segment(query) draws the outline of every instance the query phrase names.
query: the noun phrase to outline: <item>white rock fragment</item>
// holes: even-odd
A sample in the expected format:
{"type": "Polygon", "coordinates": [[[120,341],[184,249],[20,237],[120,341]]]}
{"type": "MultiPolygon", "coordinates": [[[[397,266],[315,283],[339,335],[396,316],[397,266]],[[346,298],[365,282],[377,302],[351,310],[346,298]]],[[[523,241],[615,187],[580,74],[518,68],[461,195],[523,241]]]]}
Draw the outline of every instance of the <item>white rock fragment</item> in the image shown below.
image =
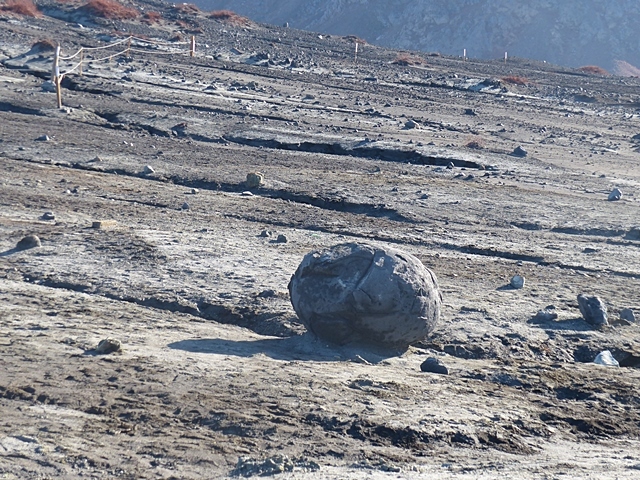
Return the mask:
{"type": "Polygon", "coordinates": [[[600,365],[607,366],[611,366],[620,367],[619,363],[613,356],[609,350],[605,350],[597,355],[593,363],[600,365]]]}

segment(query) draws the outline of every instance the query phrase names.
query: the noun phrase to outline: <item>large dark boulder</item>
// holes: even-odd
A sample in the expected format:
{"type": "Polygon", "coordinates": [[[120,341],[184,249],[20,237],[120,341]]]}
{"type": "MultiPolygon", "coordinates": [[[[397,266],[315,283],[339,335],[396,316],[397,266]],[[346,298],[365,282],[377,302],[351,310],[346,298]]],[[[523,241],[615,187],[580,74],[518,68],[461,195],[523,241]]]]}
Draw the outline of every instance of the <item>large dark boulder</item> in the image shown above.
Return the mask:
{"type": "Polygon", "coordinates": [[[323,251],[314,251],[305,256],[289,283],[289,289],[292,305],[302,323],[320,338],[335,344],[356,343],[395,348],[405,348],[410,344],[423,339],[434,329],[440,316],[441,296],[435,275],[414,256],[392,248],[375,246],[359,243],[348,243],[338,245],[323,251]]]}

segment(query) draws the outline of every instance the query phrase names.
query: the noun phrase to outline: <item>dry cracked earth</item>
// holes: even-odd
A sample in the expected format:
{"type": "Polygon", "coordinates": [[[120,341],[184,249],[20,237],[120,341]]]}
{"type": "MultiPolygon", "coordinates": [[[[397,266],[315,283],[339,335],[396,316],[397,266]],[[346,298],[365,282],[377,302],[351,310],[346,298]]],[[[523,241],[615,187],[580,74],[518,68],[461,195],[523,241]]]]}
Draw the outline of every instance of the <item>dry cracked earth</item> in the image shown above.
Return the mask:
{"type": "MultiPolygon", "coordinates": [[[[640,330],[637,323],[618,320],[622,308],[640,309],[640,79],[605,77],[521,59],[490,62],[394,51],[365,44],[355,61],[353,39],[256,24],[234,25],[210,19],[205,14],[155,1],[136,4],[163,14],[157,23],[109,21],[86,15],[73,3],[40,2],[43,17],[0,16],[0,478],[220,478],[275,474],[279,478],[632,479],[640,476],[640,330]],[[304,332],[289,302],[287,282],[304,255],[313,250],[355,240],[393,246],[414,254],[438,276],[444,299],[442,320],[433,335],[402,353],[327,345],[304,332]],[[48,83],[54,52],[40,40],[61,42],[63,56],[118,40],[135,33],[131,54],[97,62],[99,50],[86,55],[84,69],[64,76],[61,110],[48,83]],[[597,295],[607,304],[611,325],[598,330],[582,320],[576,298],[580,294],[597,295]],[[432,355],[449,367],[448,376],[421,372],[419,364],[432,355]],[[98,355],[95,347],[106,337],[122,342],[119,352],[98,355]],[[196,56],[190,57],[182,42],[170,43],[178,31],[184,39],[197,32],[196,56]],[[38,235],[42,246],[19,251],[15,245],[27,234],[38,235]],[[596,354],[610,350],[621,367],[594,365],[596,354]],[[260,187],[245,184],[251,171],[264,175],[260,187]],[[522,290],[508,286],[516,273],[527,280],[522,290]],[[606,200],[615,187],[624,193],[619,201],[606,200]],[[534,317],[545,307],[558,317],[534,317]],[[528,155],[511,154],[520,145],[528,155]]],[[[74,66],[71,60],[60,62],[62,73],[74,66]]]]}

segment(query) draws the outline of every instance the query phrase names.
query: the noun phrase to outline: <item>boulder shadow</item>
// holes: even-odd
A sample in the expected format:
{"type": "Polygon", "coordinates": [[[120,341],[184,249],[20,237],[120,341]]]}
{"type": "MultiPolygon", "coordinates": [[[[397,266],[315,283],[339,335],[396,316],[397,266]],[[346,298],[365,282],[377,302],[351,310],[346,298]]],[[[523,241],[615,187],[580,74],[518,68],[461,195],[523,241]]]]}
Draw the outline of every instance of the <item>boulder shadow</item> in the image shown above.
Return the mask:
{"type": "Polygon", "coordinates": [[[13,247],[15,248],[12,248],[3,252],[0,252],[0,257],[3,257],[8,256],[23,250],[13,247]]]}
{"type": "Polygon", "coordinates": [[[581,317],[559,320],[539,321],[535,321],[535,316],[527,322],[532,326],[534,325],[545,330],[566,331],[591,331],[598,330],[597,328],[589,324],[581,317]]]}
{"type": "Polygon", "coordinates": [[[358,363],[376,364],[386,359],[402,355],[402,351],[389,351],[374,349],[356,345],[336,346],[324,343],[311,333],[306,333],[302,335],[285,338],[269,338],[254,340],[229,340],[216,338],[210,339],[187,339],[168,344],[169,348],[196,353],[230,355],[248,358],[259,354],[263,354],[275,360],[299,361],[336,362],[350,361],[358,363]]]}

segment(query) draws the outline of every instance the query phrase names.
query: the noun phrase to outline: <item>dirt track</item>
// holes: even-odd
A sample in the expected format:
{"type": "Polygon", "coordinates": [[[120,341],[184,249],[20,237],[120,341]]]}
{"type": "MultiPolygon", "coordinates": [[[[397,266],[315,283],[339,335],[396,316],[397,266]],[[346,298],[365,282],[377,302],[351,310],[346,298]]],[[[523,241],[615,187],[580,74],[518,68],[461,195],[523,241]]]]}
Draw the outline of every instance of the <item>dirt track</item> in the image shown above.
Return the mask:
{"type": "MultiPolygon", "coordinates": [[[[601,296],[613,321],[626,306],[639,311],[640,256],[638,143],[633,137],[640,132],[638,79],[590,76],[559,67],[515,59],[507,64],[425,56],[419,66],[396,65],[397,52],[366,45],[354,64],[351,40],[265,26],[238,28],[197,16],[189,19],[201,29],[197,56],[144,54],[92,64],[63,82],[64,110],[55,109],[55,94],[42,89],[51,67],[51,51],[25,53],[43,34],[62,42],[65,56],[81,45],[102,45],[113,26],[83,21],[84,29],[69,29],[56,18],[0,20],[0,423],[0,473],[6,478],[211,478],[294,469],[278,478],[604,478],[637,478],[640,467],[639,324],[619,322],[598,332],[581,319],[576,299],[579,292],[601,296]],[[403,353],[327,347],[303,332],[288,301],[287,281],[307,251],[347,241],[381,242],[415,254],[438,275],[444,298],[442,322],[433,336],[403,353]],[[421,373],[419,366],[428,356],[437,356],[451,369],[448,376],[421,373]],[[122,352],[96,356],[92,349],[107,336],[122,341],[122,352]],[[590,363],[602,350],[610,350],[623,367],[607,368],[590,363]],[[41,248],[16,251],[16,242],[31,232],[41,237],[41,248]],[[265,184],[250,190],[244,183],[248,172],[262,172],[265,184]],[[552,304],[558,319],[532,322],[535,313],[552,304]],[[524,290],[507,285],[515,273],[527,278],[524,290]],[[527,85],[514,85],[497,79],[515,75],[528,79],[527,85]],[[624,191],[620,202],[606,201],[614,186],[624,191]],[[518,145],[529,151],[525,159],[510,154],[518,145]],[[91,228],[95,221],[116,221],[102,228],[91,228]]],[[[154,28],[136,23],[116,27],[166,41],[175,28],[168,22],[154,28]]],[[[171,17],[170,6],[152,6],[171,17]]]]}

